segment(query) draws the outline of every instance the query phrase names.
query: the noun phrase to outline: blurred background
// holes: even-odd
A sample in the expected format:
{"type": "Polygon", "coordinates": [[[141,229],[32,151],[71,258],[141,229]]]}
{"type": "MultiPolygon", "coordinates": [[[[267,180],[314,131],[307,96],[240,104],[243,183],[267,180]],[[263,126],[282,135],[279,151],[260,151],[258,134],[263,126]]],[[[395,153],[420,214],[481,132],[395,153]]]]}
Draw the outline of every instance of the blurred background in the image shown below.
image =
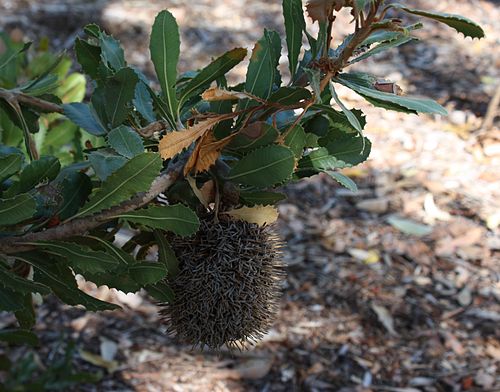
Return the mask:
{"type": "MultiPolygon", "coordinates": [[[[500,129],[497,115],[500,96],[500,0],[413,0],[406,3],[417,8],[463,14],[482,25],[488,37],[482,41],[465,39],[446,27],[426,21],[426,28],[416,34],[427,40],[407,45],[355,66],[400,85],[407,94],[431,96],[448,109],[449,117],[405,115],[369,107],[365,101],[346,90],[339,90],[348,106],[361,108],[368,116],[367,136],[374,142],[370,161],[346,172],[360,185],[356,194],[339,187],[332,179],[321,176],[287,187],[288,200],[280,205],[279,233],[287,242],[285,253],[288,275],[278,320],[265,339],[249,352],[195,352],[166,336],[155,306],[146,296],[119,293],[80,282],[95,296],[120,303],[126,310],[98,314],[67,307],[51,297],[39,306],[36,331],[43,345],[35,349],[0,349],[18,364],[16,379],[19,384],[43,373],[55,374],[49,390],[110,391],[390,391],[398,392],[439,391],[500,391],[500,129]],[[69,368],[94,373],[99,380],[84,379],[77,388],[64,383],[62,374],[69,368]]],[[[266,27],[284,34],[280,0],[205,0],[55,1],[0,0],[0,28],[18,40],[48,41],[52,51],[71,50],[84,25],[95,21],[121,40],[128,61],[153,77],[148,48],[150,26],[159,10],[169,9],[177,19],[182,33],[181,71],[199,68],[227,50],[239,46],[251,49],[266,27]]],[[[340,15],[335,26],[336,42],[340,42],[350,28],[348,13],[340,15]]],[[[232,83],[245,80],[245,62],[232,72],[232,83]]],[[[0,328],[12,326],[16,320],[0,315],[0,328]]],[[[282,54],[283,71],[286,75],[286,54],[282,54]]]]}

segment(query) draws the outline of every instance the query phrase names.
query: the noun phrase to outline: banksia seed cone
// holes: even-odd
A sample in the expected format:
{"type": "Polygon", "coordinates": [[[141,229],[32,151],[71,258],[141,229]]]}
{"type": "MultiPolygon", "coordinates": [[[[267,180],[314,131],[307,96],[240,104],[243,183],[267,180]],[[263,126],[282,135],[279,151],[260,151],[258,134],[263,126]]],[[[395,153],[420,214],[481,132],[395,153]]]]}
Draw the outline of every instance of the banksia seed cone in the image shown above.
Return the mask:
{"type": "Polygon", "coordinates": [[[282,243],[271,229],[240,221],[226,220],[218,223],[202,221],[199,231],[194,236],[187,238],[172,238],[172,246],[179,260],[179,273],[169,282],[175,294],[174,302],[165,305],[161,312],[169,333],[177,336],[180,340],[197,347],[218,349],[225,344],[231,348],[244,348],[246,344],[258,341],[269,329],[278,310],[281,287],[284,276],[281,252],[282,243]]]}

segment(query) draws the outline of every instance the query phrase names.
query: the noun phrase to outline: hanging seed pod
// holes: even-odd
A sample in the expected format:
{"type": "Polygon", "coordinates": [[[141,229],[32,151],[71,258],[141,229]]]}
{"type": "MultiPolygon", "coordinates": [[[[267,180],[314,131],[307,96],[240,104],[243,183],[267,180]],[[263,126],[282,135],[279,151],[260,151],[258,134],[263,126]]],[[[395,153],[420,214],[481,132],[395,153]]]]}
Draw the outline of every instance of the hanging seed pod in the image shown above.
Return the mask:
{"type": "Polygon", "coordinates": [[[161,312],[169,333],[194,347],[218,349],[222,346],[241,349],[261,339],[270,327],[278,310],[281,287],[284,277],[281,249],[282,243],[271,229],[242,221],[227,220],[217,223],[210,221],[202,221],[199,231],[194,236],[187,238],[173,237],[170,241],[179,261],[179,272],[169,283],[175,294],[175,300],[171,303],[165,304],[161,312]]]}

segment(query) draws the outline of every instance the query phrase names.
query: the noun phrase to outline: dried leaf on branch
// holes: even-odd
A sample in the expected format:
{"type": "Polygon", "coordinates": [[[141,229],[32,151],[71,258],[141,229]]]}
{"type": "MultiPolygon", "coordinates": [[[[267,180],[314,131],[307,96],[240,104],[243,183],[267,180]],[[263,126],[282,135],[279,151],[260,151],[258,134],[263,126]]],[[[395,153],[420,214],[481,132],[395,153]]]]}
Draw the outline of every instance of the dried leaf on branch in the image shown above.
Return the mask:
{"type": "Polygon", "coordinates": [[[214,164],[221,154],[223,148],[237,135],[233,134],[221,140],[216,140],[212,132],[207,132],[200,140],[185,166],[184,171],[186,176],[190,171],[194,169],[195,173],[206,171],[214,164]]]}
{"type": "Polygon", "coordinates": [[[207,119],[185,130],[172,132],[166,135],[160,140],[159,149],[161,156],[164,160],[169,159],[173,157],[189,146],[209,131],[218,123],[228,118],[227,114],[207,119]]]}
{"type": "Polygon", "coordinates": [[[246,92],[232,91],[221,89],[217,87],[213,87],[205,91],[202,95],[202,99],[209,102],[214,101],[236,100],[245,99],[250,99],[255,100],[260,102],[264,102],[262,99],[246,92]]]}
{"type": "Polygon", "coordinates": [[[250,223],[254,223],[262,226],[267,224],[268,225],[274,223],[278,218],[278,210],[273,206],[267,206],[257,205],[259,206],[249,207],[245,206],[238,209],[233,209],[225,213],[235,219],[246,221],[250,223]]]}
{"type": "Polygon", "coordinates": [[[308,14],[314,23],[316,21],[323,22],[327,21],[334,10],[338,11],[345,6],[345,0],[309,0],[306,5],[306,7],[308,14]]]}

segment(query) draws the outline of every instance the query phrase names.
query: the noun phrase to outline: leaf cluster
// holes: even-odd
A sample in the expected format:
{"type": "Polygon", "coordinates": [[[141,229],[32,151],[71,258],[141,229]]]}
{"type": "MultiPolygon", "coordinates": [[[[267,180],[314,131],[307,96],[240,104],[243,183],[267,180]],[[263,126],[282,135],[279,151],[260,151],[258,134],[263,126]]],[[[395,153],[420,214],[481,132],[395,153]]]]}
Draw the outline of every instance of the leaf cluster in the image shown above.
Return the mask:
{"type": "Polygon", "coordinates": [[[30,45],[12,41],[7,34],[1,33],[0,74],[0,309],[14,312],[22,329],[30,329],[35,321],[31,293],[54,294],[69,305],[82,305],[93,311],[114,309],[118,306],[91,297],[78,288],[74,275],[130,293],[143,289],[160,301],[169,302],[173,294],[165,280],[178,270],[178,261],[165,236],[167,231],[183,237],[197,232],[200,218],[222,214],[251,222],[268,223],[276,219],[275,204],[286,196],[276,190],[284,184],[325,172],[353,192],[357,185],[338,170],[364,163],[373,147],[364,133],[366,118],[361,110],[348,107],[336,92],[339,86],[349,88],[375,107],[413,114],[426,113],[443,115],[447,112],[433,100],[404,96],[394,84],[371,75],[348,71],[350,65],[417,39],[414,32],[424,26],[420,23],[404,25],[401,14],[441,22],[474,39],[485,35],[477,24],[460,16],[413,9],[397,3],[380,0],[310,0],[304,5],[313,22],[320,26],[315,36],[307,28],[302,0],[282,0],[286,37],[266,29],[251,51],[245,81],[232,87],[225,76],[247,57],[247,49],[237,48],[220,55],[204,68],[179,75],[180,37],[177,21],[169,11],[159,12],[152,27],[149,48],[157,79],[158,91],[142,72],[127,63],[121,43],[96,25],[86,25],[83,37],[75,40],[74,50],[82,73],[70,73],[71,61],[67,55],[52,55],[45,44],[33,50],[30,45]],[[353,31],[336,49],[332,47],[331,31],[337,12],[346,7],[351,10],[353,31]],[[287,47],[289,78],[281,75],[278,65],[283,52],[282,38],[287,47]]]}

